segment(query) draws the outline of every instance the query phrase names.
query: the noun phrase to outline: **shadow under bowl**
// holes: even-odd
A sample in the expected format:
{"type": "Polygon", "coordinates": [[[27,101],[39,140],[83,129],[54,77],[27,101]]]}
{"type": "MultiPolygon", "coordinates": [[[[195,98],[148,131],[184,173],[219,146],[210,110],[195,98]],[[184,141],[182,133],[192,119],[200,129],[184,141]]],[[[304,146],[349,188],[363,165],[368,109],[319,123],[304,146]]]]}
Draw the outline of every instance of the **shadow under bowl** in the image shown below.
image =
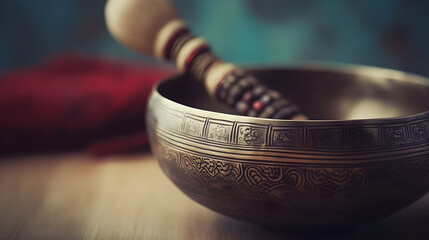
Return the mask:
{"type": "Polygon", "coordinates": [[[304,65],[294,67],[249,69],[251,73],[271,87],[280,91],[303,110],[313,120],[299,121],[268,119],[233,115],[231,110],[212,100],[207,96],[203,87],[185,75],[166,80],[153,89],[147,114],[147,127],[153,152],[167,176],[186,194],[199,203],[215,211],[237,219],[274,227],[299,228],[322,228],[348,226],[379,219],[395,212],[411,204],[427,193],[429,186],[429,79],[397,71],[363,66],[338,66],[304,65]]]}

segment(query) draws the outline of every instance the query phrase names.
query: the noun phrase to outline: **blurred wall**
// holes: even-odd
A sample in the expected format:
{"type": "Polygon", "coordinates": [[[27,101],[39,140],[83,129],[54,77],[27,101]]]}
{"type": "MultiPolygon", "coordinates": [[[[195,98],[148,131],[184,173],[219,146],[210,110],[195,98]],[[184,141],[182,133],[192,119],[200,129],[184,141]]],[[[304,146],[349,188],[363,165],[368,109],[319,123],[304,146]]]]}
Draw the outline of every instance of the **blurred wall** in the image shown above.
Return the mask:
{"type": "MultiPolygon", "coordinates": [[[[398,69],[429,76],[429,1],[417,0],[412,1],[398,0],[327,0],[323,1],[295,0],[174,0],[181,14],[196,34],[206,37],[220,56],[229,61],[244,64],[283,64],[311,60],[365,64],[398,69]]],[[[157,62],[154,58],[136,54],[117,43],[110,37],[105,28],[103,12],[105,0],[0,0],[0,71],[16,67],[30,65],[62,52],[80,52],[152,63],[157,62]]]]}

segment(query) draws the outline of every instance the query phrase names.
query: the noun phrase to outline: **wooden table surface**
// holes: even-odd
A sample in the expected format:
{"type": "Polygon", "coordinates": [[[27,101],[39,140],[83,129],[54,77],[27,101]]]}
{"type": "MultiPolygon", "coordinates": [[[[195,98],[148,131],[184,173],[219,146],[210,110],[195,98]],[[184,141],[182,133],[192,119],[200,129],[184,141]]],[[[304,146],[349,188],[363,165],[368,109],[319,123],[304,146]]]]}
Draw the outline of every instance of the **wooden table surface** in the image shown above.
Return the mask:
{"type": "Polygon", "coordinates": [[[383,220],[343,231],[309,232],[294,233],[268,229],[231,219],[207,209],[194,202],[178,190],[162,172],[156,161],[149,153],[130,157],[113,157],[98,159],[80,153],[0,158],[0,239],[320,239],[429,239],[429,195],[407,208],[383,220]]]}

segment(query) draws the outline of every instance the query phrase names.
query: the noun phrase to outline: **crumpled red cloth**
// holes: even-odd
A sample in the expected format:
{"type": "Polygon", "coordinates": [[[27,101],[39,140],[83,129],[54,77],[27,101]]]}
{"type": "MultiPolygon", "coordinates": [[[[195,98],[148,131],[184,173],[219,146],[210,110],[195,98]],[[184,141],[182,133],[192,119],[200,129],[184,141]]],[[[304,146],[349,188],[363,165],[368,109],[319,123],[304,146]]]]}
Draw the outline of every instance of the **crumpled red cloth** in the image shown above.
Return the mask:
{"type": "Polygon", "coordinates": [[[74,56],[63,56],[36,67],[14,70],[0,74],[0,153],[6,154],[15,153],[49,151],[59,151],[83,148],[87,148],[93,154],[100,155],[122,153],[143,149],[148,142],[144,129],[145,125],[144,118],[147,101],[154,83],[174,73],[173,69],[138,65],[134,63],[121,62],[90,57],[74,56]]]}

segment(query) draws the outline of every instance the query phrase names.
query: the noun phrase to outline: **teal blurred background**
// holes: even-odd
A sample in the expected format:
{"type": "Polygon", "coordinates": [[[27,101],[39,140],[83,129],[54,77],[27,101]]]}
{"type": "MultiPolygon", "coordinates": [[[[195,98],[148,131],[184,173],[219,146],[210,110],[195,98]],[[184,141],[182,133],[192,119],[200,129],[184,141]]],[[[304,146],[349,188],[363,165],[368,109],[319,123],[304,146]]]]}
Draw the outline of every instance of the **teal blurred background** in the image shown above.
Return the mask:
{"type": "MultiPolygon", "coordinates": [[[[328,61],[372,65],[397,69],[429,76],[429,2],[421,0],[410,1],[398,0],[327,0],[323,1],[299,0],[174,0],[182,16],[189,24],[195,33],[208,39],[215,51],[225,60],[241,64],[281,65],[303,61],[328,61]]],[[[162,64],[153,58],[136,54],[117,43],[107,32],[103,15],[105,0],[0,0],[0,71],[35,64],[54,55],[66,52],[74,52],[135,61],[162,64]]]]}

